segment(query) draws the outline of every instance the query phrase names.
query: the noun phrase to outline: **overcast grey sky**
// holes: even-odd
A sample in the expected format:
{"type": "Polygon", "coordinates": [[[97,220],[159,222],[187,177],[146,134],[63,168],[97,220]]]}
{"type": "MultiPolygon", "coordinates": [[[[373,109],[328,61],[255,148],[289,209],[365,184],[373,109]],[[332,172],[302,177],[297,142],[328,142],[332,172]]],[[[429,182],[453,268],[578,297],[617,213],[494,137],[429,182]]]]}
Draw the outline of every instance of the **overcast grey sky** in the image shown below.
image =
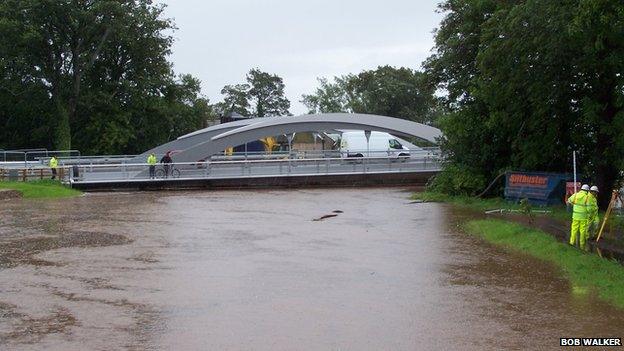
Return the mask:
{"type": "Polygon", "coordinates": [[[317,85],[316,78],[355,73],[382,65],[403,66],[417,69],[428,55],[433,44],[433,30],[442,18],[435,10],[439,0],[314,0],[310,1],[276,0],[159,0],[168,5],[164,16],[174,19],[178,29],[174,34],[176,40],[173,49],[172,59],[176,73],[189,73],[201,79],[203,92],[213,103],[221,100],[220,89],[227,84],[243,83],[246,72],[253,67],[282,76],[286,86],[286,94],[292,103],[291,112],[296,115],[308,112],[300,102],[301,94],[312,92],[317,85]]]}

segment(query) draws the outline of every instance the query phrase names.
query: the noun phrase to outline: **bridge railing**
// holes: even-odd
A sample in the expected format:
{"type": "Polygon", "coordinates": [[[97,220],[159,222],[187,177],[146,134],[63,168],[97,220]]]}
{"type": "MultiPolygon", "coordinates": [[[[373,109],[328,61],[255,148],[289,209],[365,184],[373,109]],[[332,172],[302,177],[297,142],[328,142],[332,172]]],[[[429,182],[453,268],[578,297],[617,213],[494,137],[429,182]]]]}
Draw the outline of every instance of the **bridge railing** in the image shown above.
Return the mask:
{"type": "Polygon", "coordinates": [[[156,164],[150,172],[150,165],[145,163],[125,164],[107,164],[75,165],[70,168],[65,181],[70,182],[101,182],[185,179],[216,179],[250,177],[293,176],[307,176],[341,174],[392,173],[437,171],[440,167],[440,161],[437,155],[431,154],[426,154],[420,156],[400,157],[321,158],[246,160],[212,161],[163,164],[156,164]]]}
{"type": "Polygon", "coordinates": [[[4,168],[8,168],[10,166],[22,168],[32,168],[41,165],[47,165],[48,160],[53,156],[57,157],[59,160],[63,158],[80,158],[81,154],[79,150],[58,150],[36,149],[30,150],[16,150],[8,151],[4,150],[0,151],[0,166],[4,166],[4,168]]]}

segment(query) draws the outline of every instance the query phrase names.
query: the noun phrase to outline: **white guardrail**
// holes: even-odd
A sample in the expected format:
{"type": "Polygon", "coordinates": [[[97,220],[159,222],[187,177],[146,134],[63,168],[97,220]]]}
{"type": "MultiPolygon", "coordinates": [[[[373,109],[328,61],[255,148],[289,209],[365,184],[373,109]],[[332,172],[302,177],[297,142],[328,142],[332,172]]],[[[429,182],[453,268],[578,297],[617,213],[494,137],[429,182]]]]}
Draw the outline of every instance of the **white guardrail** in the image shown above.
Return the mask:
{"type": "Polygon", "coordinates": [[[205,179],[218,179],[252,177],[333,175],[379,173],[424,172],[440,171],[441,162],[438,155],[430,152],[419,154],[413,154],[408,157],[368,157],[346,158],[326,158],[243,160],[195,162],[164,164],[158,163],[150,171],[150,165],[145,163],[123,164],[104,164],[72,165],[63,180],[69,183],[131,182],[151,180],[155,181],[177,179],[182,180],[205,179]]]}

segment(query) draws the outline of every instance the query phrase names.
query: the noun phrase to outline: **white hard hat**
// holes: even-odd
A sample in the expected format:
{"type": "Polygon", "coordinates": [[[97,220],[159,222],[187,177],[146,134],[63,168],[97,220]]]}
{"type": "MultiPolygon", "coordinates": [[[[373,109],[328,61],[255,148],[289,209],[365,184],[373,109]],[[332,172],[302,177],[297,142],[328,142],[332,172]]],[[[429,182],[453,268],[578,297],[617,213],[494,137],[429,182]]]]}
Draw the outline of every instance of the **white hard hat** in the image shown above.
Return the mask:
{"type": "Polygon", "coordinates": [[[589,185],[585,184],[583,184],[581,188],[581,190],[587,191],[591,190],[590,189],[589,185]]]}
{"type": "Polygon", "coordinates": [[[595,186],[591,186],[590,191],[595,192],[599,192],[599,188],[598,187],[594,185],[595,186]]]}

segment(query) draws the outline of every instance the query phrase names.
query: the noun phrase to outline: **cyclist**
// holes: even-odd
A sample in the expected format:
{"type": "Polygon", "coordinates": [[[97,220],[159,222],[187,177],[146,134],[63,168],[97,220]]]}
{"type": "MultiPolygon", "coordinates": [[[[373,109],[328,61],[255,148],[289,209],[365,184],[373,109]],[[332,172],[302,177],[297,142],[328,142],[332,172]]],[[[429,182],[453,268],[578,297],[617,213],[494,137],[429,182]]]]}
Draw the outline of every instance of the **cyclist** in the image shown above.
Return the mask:
{"type": "Polygon", "coordinates": [[[165,178],[167,178],[169,174],[170,168],[170,164],[172,163],[172,159],[170,155],[171,151],[168,151],[161,159],[160,161],[163,165],[164,170],[165,174],[165,178]]]}

